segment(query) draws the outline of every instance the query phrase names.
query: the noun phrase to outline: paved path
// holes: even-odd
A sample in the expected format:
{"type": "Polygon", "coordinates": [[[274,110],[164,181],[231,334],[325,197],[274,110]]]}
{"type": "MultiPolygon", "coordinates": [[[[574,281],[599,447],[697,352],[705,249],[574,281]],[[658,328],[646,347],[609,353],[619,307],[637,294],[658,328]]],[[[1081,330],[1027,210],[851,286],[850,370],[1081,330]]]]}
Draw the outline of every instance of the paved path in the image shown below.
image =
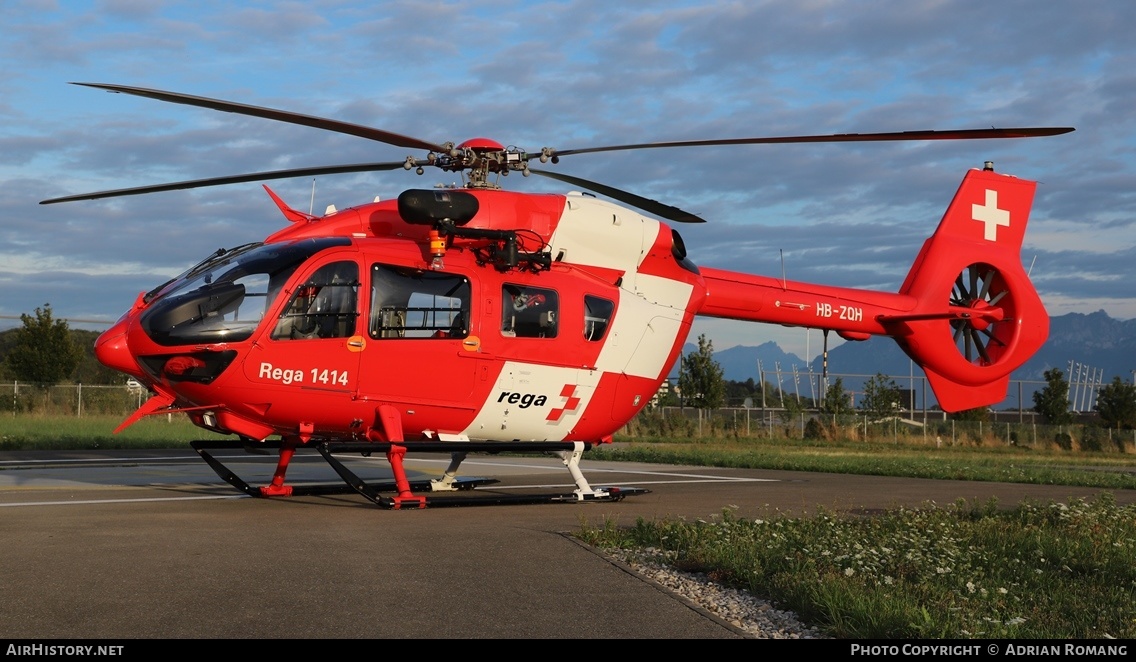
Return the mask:
{"type": "MultiPolygon", "coordinates": [[[[997,498],[1000,503],[1091,496],[1098,490],[770,471],[717,469],[584,461],[585,473],[593,484],[639,486],[652,491],[617,502],[429,509],[417,511],[384,511],[355,494],[268,500],[245,497],[221,481],[192,452],[76,454],[0,453],[0,636],[23,639],[76,638],[467,638],[739,638],[738,632],[576,541],[571,535],[585,525],[633,524],[638,517],[710,518],[733,506],[742,517],[825,508],[871,510],[903,504],[997,498]]],[[[570,489],[567,471],[554,459],[481,456],[468,460],[462,473],[499,478],[502,492],[570,489]]],[[[316,480],[328,471],[322,460],[296,466],[290,477],[316,480]]],[[[444,460],[407,460],[418,475],[439,475],[444,460]]],[[[248,475],[271,475],[271,465],[236,465],[248,475]]],[[[382,474],[384,462],[375,457],[373,466],[358,469],[382,474]]],[[[1136,502],[1136,494],[1120,493],[1120,502],[1136,502]]]]}

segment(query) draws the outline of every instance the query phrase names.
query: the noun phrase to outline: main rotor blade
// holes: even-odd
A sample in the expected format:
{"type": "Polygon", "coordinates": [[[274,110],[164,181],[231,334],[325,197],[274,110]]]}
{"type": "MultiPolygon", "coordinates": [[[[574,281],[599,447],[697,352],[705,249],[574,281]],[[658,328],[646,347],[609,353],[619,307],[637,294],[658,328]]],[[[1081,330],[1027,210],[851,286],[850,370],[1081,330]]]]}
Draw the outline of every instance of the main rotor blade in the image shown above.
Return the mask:
{"type": "Polygon", "coordinates": [[[628,192],[588,180],[568,175],[546,171],[530,169],[531,173],[558,180],[584,188],[636,207],[642,210],[668,220],[685,223],[702,223],[706,221],[701,217],[672,206],[628,192]]]}
{"type": "Polygon", "coordinates": [[[317,128],[365,138],[397,146],[424,149],[436,152],[448,152],[445,147],[411,137],[360,125],[286,111],[160,90],[108,84],[86,83],[76,83],[71,84],[107,90],[111,92],[129,94],[169,102],[246,115],[317,128]]]}
{"type": "Polygon", "coordinates": [[[404,168],[404,162],[391,162],[387,163],[372,163],[302,168],[226,176],[104,191],[43,200],[39,204],[50,204],[83,200],[91,200],[176,190],[249,182],[317,175],[394,170],[404,168]]]}
{"type": "Polygon", "coordinates": [[[630,144],[566,150],[552,150],[548,155],[560,157],[575,154],[668,147],[684,147],[759,144],[861,142],[888,141],[955,140],[1018,138],[1058,135],[1075,131],[1073,127],[1036,127],[1032,128],[1002,128],[950,130],[939,131],[931,130],[873,133],[859,133],[795,136],[682,141],[630,144]]]}

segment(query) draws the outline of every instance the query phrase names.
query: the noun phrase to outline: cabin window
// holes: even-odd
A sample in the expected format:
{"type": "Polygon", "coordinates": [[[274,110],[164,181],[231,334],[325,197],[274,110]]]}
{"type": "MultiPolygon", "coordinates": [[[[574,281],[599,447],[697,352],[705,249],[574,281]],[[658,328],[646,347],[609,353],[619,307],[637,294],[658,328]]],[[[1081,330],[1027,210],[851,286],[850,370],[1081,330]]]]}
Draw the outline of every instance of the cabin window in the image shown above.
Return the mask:
{"type": "Polygon", "coordinates": [[[322,267],[297,288],[270,336],[276,340],[349,337],[355,334],[357,312],[357,294],[359,285],[358,266],[352,261],[330,263],[322,267]]]}
{"type": "Polygon", "coordinates": [[[603,339],[614,310],[614,305],[612,301],[591,295],[584,295],[584,336],[586,340],[595,342],[603,339]]]}
{"type": "Polygon", "coordinates": [[[503,288],[502,324],[501,329],[502,335],[510,337],[530,337],[553,338],[557,336],[559,316],[559,305],[558,294],[553,290],[519,285],[505,284],[503,288]]]}
{"type": "Polygon", "coordinates": [[[377,264],[372,267],[371,313],[369,330],[371,338],[465,338],[469,332],[471,286],[469,280],[462,276],[432,271],[377,264]]]}

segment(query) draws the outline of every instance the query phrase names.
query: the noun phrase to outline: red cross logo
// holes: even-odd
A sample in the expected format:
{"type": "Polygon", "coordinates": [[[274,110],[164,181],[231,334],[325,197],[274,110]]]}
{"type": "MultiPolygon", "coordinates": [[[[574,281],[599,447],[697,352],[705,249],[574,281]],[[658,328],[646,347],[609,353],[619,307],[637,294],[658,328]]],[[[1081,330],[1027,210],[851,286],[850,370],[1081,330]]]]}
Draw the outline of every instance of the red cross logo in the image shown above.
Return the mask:
{"type": "Polygon", "coordinates": [[[562,408],[555,408],[551,410],[545,420],[554,422],[559,421],[566,411],[575,411],[580,402],[580,398],[574,396],[576,386],[572,384],[566,384],[562,389],[560,393],[561,397],[566,398],[566,402],[562,408]]]}

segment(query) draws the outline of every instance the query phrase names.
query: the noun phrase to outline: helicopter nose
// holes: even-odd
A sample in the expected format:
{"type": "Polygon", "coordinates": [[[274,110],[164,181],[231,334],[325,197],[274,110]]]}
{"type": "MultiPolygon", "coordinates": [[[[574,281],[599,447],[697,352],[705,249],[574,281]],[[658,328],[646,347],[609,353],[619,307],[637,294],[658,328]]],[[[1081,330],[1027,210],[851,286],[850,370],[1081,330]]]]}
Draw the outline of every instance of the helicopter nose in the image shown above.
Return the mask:
{"type": "Polygon", "coordinates": [[[95,343],[95,355],[102,364],[115,370],[137,377],[142,377],[138,364],[129,350],[127,339],[127,320],[121,320],[98,337],[95,343]]]}

